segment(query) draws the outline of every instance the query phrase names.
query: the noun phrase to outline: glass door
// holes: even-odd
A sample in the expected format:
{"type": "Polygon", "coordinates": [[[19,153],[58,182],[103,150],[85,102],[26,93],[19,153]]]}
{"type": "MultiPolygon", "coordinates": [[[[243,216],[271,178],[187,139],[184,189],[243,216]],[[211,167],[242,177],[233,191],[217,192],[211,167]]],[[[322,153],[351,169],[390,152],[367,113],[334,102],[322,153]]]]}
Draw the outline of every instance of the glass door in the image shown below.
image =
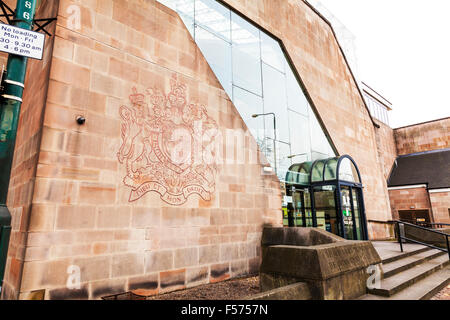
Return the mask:
{"type": "Polygon", "coordinates": [[[361,194],[362,190],[359,188],[351,188],[352,194],[352,200],[354,216],[355,230],[356,240],[364,240],[363,224],[360,204],[361,194]]]}
{"type": "Polygon", "coordinates": [[[351,203],[352,203],[352,199],[350,195],[350,192],[351,188],[346,186],[342,186],[341,189],[342,217],[343,215],[344,227],[344,235],[345,239],[352,240],[354,240],[353,219],[353,213],[351,203]]]}
{"type": "Polygon", "coordinates": [[[294,191],[292,195],[293,205],[293,209],[294,223],[295,227],[304,227],[306,226],[305,207],[305,199],[304,192],[302,191],[294,191]]]}
{"type": "Polygon", "coordinates": [[[363,235],[362,222],[360,200],[361,189],[357,188],[353,188],[348,186],[341,186],[341,193],[342,213],[344,224],[344,234],[346,239],[351,240],[363,240],[364,236],[363,235]]]}
{"type": "Polygon", "coordinates": [[[338,235],[340,234],[339,225],[337,218],[337,214],[335,197],[336,193],[336,186],[323,186],[321,187],[314,187],[314,193],[315,207],[317,223],[317,227],[334,234],[338,235]]]}

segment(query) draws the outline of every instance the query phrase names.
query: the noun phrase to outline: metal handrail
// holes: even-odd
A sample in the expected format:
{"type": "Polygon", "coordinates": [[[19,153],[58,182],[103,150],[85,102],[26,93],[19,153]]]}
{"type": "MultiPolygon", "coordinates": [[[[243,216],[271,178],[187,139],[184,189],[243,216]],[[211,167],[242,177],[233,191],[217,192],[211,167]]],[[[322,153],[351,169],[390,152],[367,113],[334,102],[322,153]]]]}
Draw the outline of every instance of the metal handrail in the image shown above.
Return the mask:
{"type": "Polygon", "coordinates": [[[433,230],[410,223],[405,222],[396,220],[398,221],[395,221],[396,225],[397,235],[398,233],[398,239],[400,246],[401,252],[404,252],[402,240],[404,240],[408,241],[422,245],[448,253],[449,257],[449,261],[450,259],[450,244],[449,240],[450,234],[445,233],[440,231],[433,230]],[[413,227],[422,230],[432,233],[445,236],[446,240],[446,242],[447,250],[433,245],[416,240],[405,237],[402,237],[400,230],[400,224],[401,224],[413,227]]]}
{"type": "Polygon", "coordinates": [[[428,227],[428,226],[432,228],[436,227],[441,226],[441,227],[448,226],[450,227],[450,224],[444,223],[439,223],[423,222],[419,222],[412,220],[406,219],[402,219],[401,223],[402,222],[405,222],[413,224],[419,226],[424,227],[428,227]]]}

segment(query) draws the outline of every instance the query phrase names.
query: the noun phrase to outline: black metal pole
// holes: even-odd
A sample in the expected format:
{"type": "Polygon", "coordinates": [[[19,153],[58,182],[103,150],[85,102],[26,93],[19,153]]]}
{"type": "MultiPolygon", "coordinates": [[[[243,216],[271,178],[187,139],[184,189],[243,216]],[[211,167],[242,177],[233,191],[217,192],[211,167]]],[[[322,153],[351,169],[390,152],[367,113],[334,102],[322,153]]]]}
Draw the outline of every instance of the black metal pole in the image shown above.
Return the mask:
{"type": "Polygon", "coordinates": [[[314,193],[314,187],[310,187],[310,191],[311,207],[311,211],[313,226],[315,228],[317,228],[318,225],[317,222],[316,207],[314,193]]]}
{"type": "Polygon", "coordinates": [[[364,236],[365,240],[369,240],[368,225],[365,209],[364,196],[363,188],[359,188],[359,190],[358,195],[359,193],[360,207],[361,222],[364,232],[364,236]]]}
{"type": "Polygon", "coordinates": [[[340,227],[341,225],[342,238],[346,239],[345,228],[344,218],[342,210],[342,206],[341,201],[342,203],[342,197],[341,186],[338,182],[336,186],[338,188],[336,189],[337,195],[337,204],[336,204],[339,221],[340,227]]]}
{"type": "Polygon", "coordinates": [[[358,238],[357,228],[356,221],[355,212],[353,200],[353,191],[352,187],[349,187],[350,193],[350,201],[352,214],[353,230],[355,240],[361,240],[359,239],[358,238]]]}
{"type": "Polygon", "coordinates": [[[447,234],[446,239],[447,246],[447,250],[449,257],[449,261],[450,259],[450,246],[449,241],[449,237],[447,234]]]}
{"type": "Polygon", "coordinates": [[[307,226],[306,219],[306,200],[305,193],[304,190],[301,194],[302,200],[301,198],[302,204],[302,209],[301,207],[302,213],[302,221],[303,227],[305,227],[307,226]]]}
{"type": "Polygon", "coordinates": [[[399,244],[400,244],[401,252],[403,252],[403,248],[402,239],[400,231],[400,223],[398,222],[396,222],[397,228],[395,229],[397,229],[399,244]]]}

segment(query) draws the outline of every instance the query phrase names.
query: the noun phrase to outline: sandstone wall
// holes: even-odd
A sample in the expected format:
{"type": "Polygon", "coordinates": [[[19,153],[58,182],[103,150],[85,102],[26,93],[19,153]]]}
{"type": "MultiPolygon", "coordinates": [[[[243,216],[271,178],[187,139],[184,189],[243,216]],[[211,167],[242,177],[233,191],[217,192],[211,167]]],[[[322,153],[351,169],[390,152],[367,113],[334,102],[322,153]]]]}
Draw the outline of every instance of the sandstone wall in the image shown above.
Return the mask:
{"type": "MultiPolygon", "coordinates": [[[[394,220],[399,220],[399,211],[407,210],[430,210],[431,207],[430,200],[427,189],[425,187],[421,188],[415,188],[396,190],[389,190],[392,212],[394,220]]],[[[431,211],[430,214],[431,217],[431,211]]]]}
{"type": "MultiPolygon", "coordinates": [[[[21,282],[23,263],[29,259],[30,249],[26,252],[27,240],[28,227],[35,222],[35,217],[40,214],[37,209],[32,207],[32,200],[35,183],[36,170],[39,154],[39,148],[42,132],[42,125],[46,102],[49,73],[52,62],[53,46],[53,39],[47,36],[45,45],[43,61],[29,59],[23,100],[18,127],[16,146],[7,203],[12,215],[12,231],[5,274],[4,285],[2,296],[7,299],[17,297],[21,282]]],[[[50,0],[43,0],[38,8],[36,18],[53,17],[57,14],[58,2],[50,0]]],[[[45,28],[54,35],[55,24],[45,28]]],[[[15,9],[15,1],[6,1],[11,8],[15,9]]]]}
{"type": "MultiPolygon", "coordinates": [[[[167,157],[160,142],[165,140],[163,126],[170,124],[178,128],[187,121],[183,113],[186,107],[188,117],[200,117],[214,133],[206,137],[222,139],[228,131],[245,131],[245,125],[180,19],[174,12],[153,0],[78,1],[60,0],[59,11],[41,142],[32,202],[32,209],[22,278],[20,290],[12,291],[10,295],[26,299],[43,290],[47,299],[76,298],[97,299],[105,295],[141,288],[162,292],[225,279],[257,271],[260,263],[260,238],[263,224],[282,226],[280,185],[273,176],[261,175],[262,168],[254,139],[246,138],[240,148],[225,139],[219,154],[235,161],[215,166],[207,162],[184,168],[193,174],[182,177],[184,181],[200,181],[194,186],[179,184],[180,175],[167,175],[167,157]],[[80,268],[82,285],[80,290],[67,290],[68,271],[74,266],[80,268]],[[172,112],[163,115],[158,107],[165,98],[173,108],[172,112]],[[73,8],[80,10],[80,29],[73,26],[73,8]],[[86,117],[86,124],[80,127],[75,120],[80,114],[86,117]],[[243,163],[235,155],[238,150],[246,150],[243,163]]],[[[378,155],[374,127],[330,27],[303,1],[260,0],[256,1],[228,0],[224,1],[282,40],[302,79],[332,140],[340,154],[350,154],[359,165],[365,189],[365,201],[368,219],[387,221],[391,218],[386,182],[378,155]]],[[[386,231],[369,224],[369,234],[381,238],[386,231]]]]}
{"type": "Polygon", "coordinates": [[[433,214],[435,222],[446,223],[450,223],[450,191],[445,191],[447,192],[430,193],[430,199],[433,212],[433,214]]]}
{"type": "MultiPolygon", "coordinates": [[[[87,298],[93,299],[138,288],[163,292],[257,272],[260,259],[259,243],[263,224],[281,226],[281,198],[279,182],[271,175],[263,175],[255,141],[248,136],[238,150],[235,144],[225,139],[226,133],[247,130],[244,124],[177,14],[155,1],[122,0],[112,1],[75,1],[61,0],[60,5],[41,146],[33,200],[33,219],[30,225],[26,261],[24,266],[20,298],[30,298],[36,291],[45,290],[46,299],[87,298]],[[208,138],[222,139],[224,145],[218,152],[232,162],[208,164],[205,158],[183,168],[174,168],[166,149],[171,142],[169,129],[195,130],[190,117],[203,121],[204,129],[211,129],[208,138]],[[72,266],[81,270],[81,289],[67,290],[66,283],[72,266]],[[74,5],[79,6],[81,14],[81,28],[77,30],[67,27],[71,23],[70,8],[74,5]],[[75,120],[78,115],[86,116],[86,124],[80,127],[75,120]],[[237,151],[245,151],[243,162],[236,158],[237,151]],[[171,111],[159,108],[165,98],[171,111]],[[178,174],[169,174],[169,165],[178,174]]],[[[204,141],[198,146],[205,156],[213,152],[204,141]]]]}
{"type": "Polygon", "coordinates": [[[375,128],[377,145],[380,163],[383,169],[384,177],[387,182],[389,177],[395,161],[397,157],[397,151],[394,133],[394,130],[385,124],[377,120],[374,121],[381,127],[375,128]]]}
{"type": "Polygon", "coordinates": [[[394,131],[397,147],[398,155],[404,155],[434,150],[450,148],[450,117],[448,118],[442,119],[421,124],[414,125],[396,129],[394,131]]]}

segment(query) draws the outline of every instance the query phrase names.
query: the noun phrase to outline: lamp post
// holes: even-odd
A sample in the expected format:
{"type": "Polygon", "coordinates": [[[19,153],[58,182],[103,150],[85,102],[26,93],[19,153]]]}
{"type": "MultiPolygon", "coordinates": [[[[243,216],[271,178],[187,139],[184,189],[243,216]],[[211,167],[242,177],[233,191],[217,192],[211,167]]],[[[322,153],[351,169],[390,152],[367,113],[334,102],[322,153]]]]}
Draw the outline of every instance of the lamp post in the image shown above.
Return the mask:
{"type": "Polygon", "coordinates": [[[296,157],[303,156],[307,156],[310,154],[308,153],[300,153],[302,154],[297,154],[291,155],[286,158],[291,159],[292,159],[296,157]]]}
{"type": "MultiPolygon", "coordinates": [[[[0,288],[3,284],[3,279],[11,230],[11,215],[6,205],[16,139],[18,123],[22,101],[27,65],[27,58],[18,55],[10,54],[8,58],[7,67],[7,71],[4,82],[4,89],[1,96],[0,113],[0,288]]],[[[14,16],[13,25],[26,30],[32,30],[36,7],[36,0],[17,0],[16,8],[14,16]]]]}
{"type": "Polygon", "coordinates": [[[273,117],[274,135],[274,167],[276,175],[277,175],[277,155],[276,150],[277,132],[276,117],[275,113],[266,113],[262,114],[254,114],[253,113],[252,118],[257,118],[261,116],[265,116],[272,115],[273,117]]]}

